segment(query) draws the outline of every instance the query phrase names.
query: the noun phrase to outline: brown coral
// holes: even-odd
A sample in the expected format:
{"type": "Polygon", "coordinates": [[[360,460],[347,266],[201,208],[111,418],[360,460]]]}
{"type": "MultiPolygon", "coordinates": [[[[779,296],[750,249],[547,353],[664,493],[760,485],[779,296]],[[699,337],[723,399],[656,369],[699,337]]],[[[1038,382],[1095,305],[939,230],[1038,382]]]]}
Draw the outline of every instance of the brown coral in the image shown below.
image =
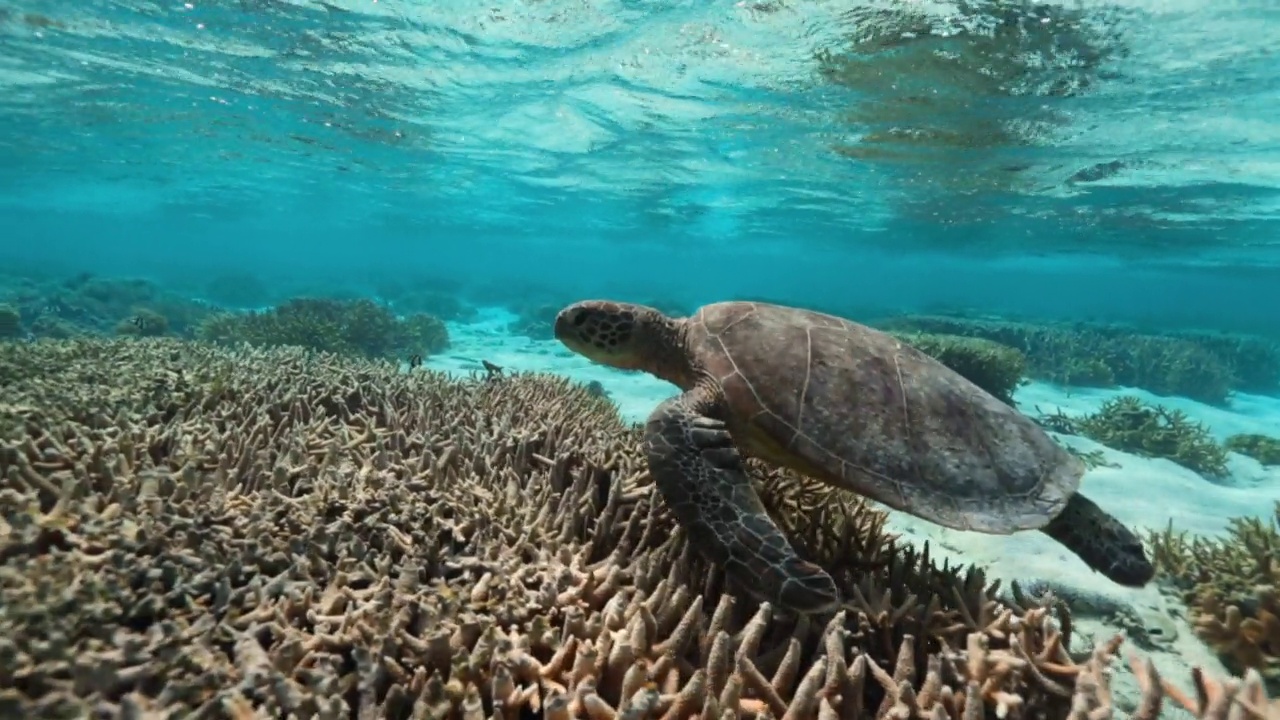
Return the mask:
{"type": "Polygon", "coordinates": [[[1042,608],[1000,603],[979,571],[934,566],[927,554],[894,547],[878,511],[785,473],[757,471],[769,507],[807,553],[833,572],[851,601],[837,616],[814,622],[742,600],[688,546],[653,495],[634,434],[608,402],[564,380],[536,374],[465,380],[288,349],[237,352],[164,340],[44,343],[0,348],[0,373],[17,377],[0,408],[0,539],[0,716],[40,717],[169,715],[200,717],[690,717],[980,717],[986,713],[1066,717],[1082,667],[1069,657],[1070,625],[1042,608]]]}
{"type": "Polygon", "coordinates": [[[1218,653],[1227,667],[1236,673],[1255,669],[1264,681],[1274,687],[1280,684],[1280,503],[1276,503],[1272,519],[1242,517],[1233,519],[1223,538],[1200,538],[1173,531],[1172,526],[1149,537],[1156,566],[1161,575],[1180,590],[1191,609],[1197,635],[1218,653]]]}

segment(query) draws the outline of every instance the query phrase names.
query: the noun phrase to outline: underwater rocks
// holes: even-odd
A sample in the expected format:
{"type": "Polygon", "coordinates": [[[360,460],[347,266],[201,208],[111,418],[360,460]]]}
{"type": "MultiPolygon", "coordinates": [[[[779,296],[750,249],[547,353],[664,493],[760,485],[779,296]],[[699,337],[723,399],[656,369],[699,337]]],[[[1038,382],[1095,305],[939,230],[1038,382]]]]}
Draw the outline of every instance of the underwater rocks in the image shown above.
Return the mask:
{"type": "MultiPolygon", "coordinates": [[[[803,552],[835,576],[849,602],[834,617],[796,618],[745,598],[691,549],[652,491],[635,430],[621,421],[612,403],[563,378],[520,374],[464,379],[290,348],[233,350],[160,339],[0,345],[0,371],[7,388],[0,410],[0,715],[11,717],[110,717],[489,718],[739,717],[852,718],[1107,717],[1114,704],[1107,667],[1120,645],[1118,637],[1090,649],[1073,647],[1070,616],[1055,605],[1003,599],[978,569],[940,566],[883,532],[884,515],[859,499],[791,475],[752,466],[767,506],[803,552]]],[[[1205,717],[1225,717],[1224,697],[1266,706],[1251,677],[1214,687],[1205,717]]],[[[1149,680],[1136,716],[1155,717],[1162,699],[1180,701],[1147,665],[1134,665],[1149,680]]]]}

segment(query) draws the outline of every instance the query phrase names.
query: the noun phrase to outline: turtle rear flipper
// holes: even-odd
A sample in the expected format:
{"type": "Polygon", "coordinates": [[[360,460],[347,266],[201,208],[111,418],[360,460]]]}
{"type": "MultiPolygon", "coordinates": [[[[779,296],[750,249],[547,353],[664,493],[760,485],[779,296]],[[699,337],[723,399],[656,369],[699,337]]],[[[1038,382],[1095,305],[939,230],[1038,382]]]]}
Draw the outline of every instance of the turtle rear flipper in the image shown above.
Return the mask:
{"type": "Polygon", "coordinates": [[[839,594],[831,577],[821,568],[798,557],[779,528],[767,514],[748,477],[725,424],[709,415],[716,405],[714,390],[698,387],[662,402],[649,417],[645,431],[645,447],[651,474],[660,493],[693,544],[708,559],[724,567],[729,576],[751,592],[780,606],[808,614],[832,610],[839,602],[839,594]]]}
{"type": "Polygon", "coordinates": [[[1142,541],[1136,534],[1083,495],[1078,493],[1070,498],[1064,510],[1041,530],[1077,555],[1090,567],[1120,585],[1131,587],[1142,587],[1152,579],[1155,569],[1146,557],[1142,541]]]}

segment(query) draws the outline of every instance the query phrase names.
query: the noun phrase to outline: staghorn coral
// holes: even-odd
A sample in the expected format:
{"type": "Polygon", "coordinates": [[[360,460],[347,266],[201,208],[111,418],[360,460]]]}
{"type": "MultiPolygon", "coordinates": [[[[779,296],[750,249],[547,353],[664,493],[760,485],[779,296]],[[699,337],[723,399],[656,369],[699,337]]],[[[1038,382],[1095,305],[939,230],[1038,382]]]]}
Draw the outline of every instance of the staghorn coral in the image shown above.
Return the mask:
{"type": "Polygon", "coordinates": [[[290,349],[229,351],[212,346],[147,339],[45,343],[0,348],[0,370],[20,377],[6,390],[0,470],[0,582],[4,595],[0,706],[28,716],[178,714],[348,717],[479,716],[612,717],[618,714],[815,716],[968,717],[981,709],[1064,717],[1080,667],[1071,660],[1069,617],[1053,620],[1045,608],[1002,602],[979,570],[937,565],[883,533],[884,516],[858,499],[752,463],[768,506],[808,555],[834,573],[851,602],[839,615],[820,621],[786,616],[744,599],[692,551],[654,496],[638,447],[638,430],[625,426],[609,402],[566,380],[529,374],[457,382],[432,372],[398,373],[394,367],[290,349]]]}
{"type": "Polygon", "coordinates": [[[1264,465],[1280,465],[1280,439],[1274,438],[1259,434],[1237,434],[1227,438],[1224,443],[1224,447],[1228,450],[1240,453],[1253,458],[1264,465]]]}
{"type": "Polygon", "coordinates": [[[398,343],[402,351],[411,354],[415,352],[424,356],[441,352],[448,348],[450,343],[449,335],[445,323],[434,315],[423,313],[417,313],[405,317],[400,323],[399,331],[400,339],[398,343]]]}
{"type": "Polygon", "coordinates": [[[1026,358],[1020,351],[989,340],[953,335],[896,332],[894,336],[937,360],[1004,402],[1012,404],[1014,391],[1025,382],[1026,358]]]}
{"type": "Polygon", "coordinates": [[[1168,409],[1161,405],[1147,405],[1135,396],[1120,396],[1107,401],[1097,412],[1078,418],[1071,418],[1061,413],[1041,418],[1040,423],[1057,432],[1083,435],[1114,449],[1150,457],[1165,458],[1208,477],[1221,477],[1227,474],[1227,453],[1200,423],[1193,421],[1182,411],[1168,409]]]}
{"type": "Polygon", "coordinates": [[[1223,538],[1190,537],[1186,532],[1175,532],[1171,524],[1162,532],[1149,534],[1148,541],[1157,571],[1164,580],[1178,590],[1191,609],[1197,635],[1218,652],[1227,667],[1237,673],[1252,669],[1273,688],[1280,687],[1280,502],[1276,502],[1271,519],[1251,517],[1233,518],[1223,538]]]}
{"type": "Polygon", "coordinates": [[[1188,332],[1175,335],[1210,351],[1223,361],[1233,379],[1233,387],[1246,392],[1272,394],[1280,391],[1280,344],[1268,339],[1251,336],[1223,333],[1188,332]]]}
{"type": "Polygon", "coordinates": [[[1280,350],[1271,342],[1258,338],[1226,338],[1209,335],[1159,335],[1139,333],[1124,327],[1085,324],[1057,325],[933,315],[888,318],[873,324],[884,329],[951,334],[984,338],[1021,350],[1026,357],[1031,378],[1069,385],[1106,387],[1123,386],[1143,388],[1156,394],[1176,395],[1220,405],[1226,402],[1232,389],[1259,391],[1280,386],[1280,350]]]}
{"type": "Polygon", "coordinates": [[[412,354],[428,355],[448,347],[447,327],[431,315],[419,314],[400,320],[388,309],[367,299],[345,300],[313,298],[294,298],[268,310],[240,314],[224,313],[208,318],[196,331],[199,339],[226,344],[245,343],[261,347],[294,346],[349,356],[384,359],[412,354]]]}
{"type": "MultiPolygon", "coordinates": [[[[1159,674],[1154,663],[1131,654],[1127,661],[1141,689],[1141,698],[1130,717],[1134,720],[1154,720],[1162,715],[1168,699],[1199,720],[1280,720],[1280,701],[1269,698],[1261,678],[1256,671],[1249,671],[1241,678],[1232,678],[1222,681],[1210,677],[1200,668],[1193,668],[1191,672],[1195,695],[1194,699],[1159,674]]],[[[1072,720],[1081,720],[1111,717],[1112,711],[1109,664],[1121,645],[1122,638],[1117,636],[1108,641],[1097,645],[1077,680],[1071,716],[1072,720]]]]}

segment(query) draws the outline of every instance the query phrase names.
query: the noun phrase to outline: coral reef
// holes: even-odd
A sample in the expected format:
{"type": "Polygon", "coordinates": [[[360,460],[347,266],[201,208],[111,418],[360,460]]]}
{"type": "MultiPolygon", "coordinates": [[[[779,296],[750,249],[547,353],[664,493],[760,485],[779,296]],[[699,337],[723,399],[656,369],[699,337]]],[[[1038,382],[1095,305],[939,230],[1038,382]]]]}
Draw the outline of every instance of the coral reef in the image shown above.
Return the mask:
{"type": "Polygon", "coordinates": [[[387,308],[367,299],[345,300],[314,298],[294,298],[268,310],[243,313],[222,313],[206,319],[197,330],[196,338],[226,344],[244,343],[261,347],[294,346],[349,356],[384,359],[415,354],[427,355],[445,349],[449,344],[447,328],[439,319],[422,313],[399,319],[387,308]]]}
{"type": "Polygon", "coordinates": [[[1280,390],[1280,345],[1262,338],[1188,333],[1173,335],[1142,334],[1127,328],[1087,324],[1055,325],[993,320],[979,320],[947,316],[906,316],[879,320],[873,324],[884,329],[940,333],[986,338],[1024,351],[1030,377],[1060,384],[1104,387],[1125,386],[1142,388],[1157,394],[1178,395],[1215,404],[1225,403],[1232,389],[1263,393],[1280,390]]]}
{"type": "Polygon", "coordinates": [[[1147,405],[1136,397],[1126,395],[1109,400],[1096,412],[1083,417],[1073,418],[1060,413],[1037,419],[1046,427],[1057,432],[1082,435],[1117,450],[1150,457],[1165,458],[1212,479],[1227,475],[1226,452],[1201,424],[1190,419],[1185,413],[1158,405],[1147,405]]]}
{"type": "Polygon", "coordinates": [[[1004,402],[1012,404],[1014,391],[1023,383],[1026,370],[1026,358],[1019,350],[982,338],[926,333],[895,332],[894,336],[932,357],[1004,402]]]}
{"type": "Polygon", "coordinates": [[[399,336],[398,344],[402,352],[417,353],[424,356],[441,352],[448,348],[450,343],[447,327],[441,319],[433,315],[425,313],[416,313],[407,316],[401,320],[398,328],[399,336]]]}
{"type": "Polygon", "coordinates": [[[148,280],[121,278],[100,278],[86,272],[72,277],[50,282],[27,281],[17,286],[5,289],[6,298],[0,298],[19,309],[31,334],[38,338],[60,339],[85,335],[150,334],[127,326],[140,315],[146,315],[152,319],[148,328],[164,327],[164,333],[188,338],[198,323],[214,311],[213,307],[166,291],[148,280]]]}
{"type": "MultiPolygon", "coordinates": [[[[745,599],[691,549],[652,492],[635,429],[625,425],[609,402],[564,379],[529,374],[455,380],[433,372],[400,373],[391,365],[285,348],[238,351],[165,339],[68,341],[0,346],[0,377],[12,377],[0,413],[0,584],[5,598],[0,642],[0,714],[17,717],[147,716],[151,712],[197,717],[718,717],[855,718],[1105,717],[1112,704],[1105,667],[1120,641],[1072,656],[1070,615],[1001,599],[977,569],[939,566],[883,532],[884,515],[852,496],[752,463],[766,503],[805,554],[834,573],[850,603],[830,619],[797,618],[745,599]]],[[[1215,691],[1263,704],[1249,677],[1215,691]]],[[[1144,702],[1157,706],[1169,688],[1156,681],[1144,702]]]]}
{"type": "Polygon", "coordinates": [[[137,337],[158,337],[166,335],[169,331],[169,325],[166,317],[154,311],[143,308],[137,310],[131,317],[120,320],[115,329],[115,335],[137,337]]]}
{"type": "Polygon", "coordinates": [[[1173,335],[1204,348],[1220,358],[1233,378],[1233,388],[1247,392],[1265,394],[1275,394],[1280,391],[1280,344],[1263,338],[1237,334],[1196,332],[1184,332],[1173,335]]]}
{"type": "Polygon", "coordinates": [[[1255,671],[1273,692],[1280,691],[1280,502],[1276,502],[1272,518],[1244,517],[1232,519],[1226,535],[1220,538],[1195,537],[1173,529],[1172,524],[1163,531],[1150,533],[1147,540],[1160,578],[1178,591],[1191,609],[1197,635],[1218,652],[1225,665],[1234,672],[1255,671]]]}
{"type": "Polygon", "coordinates": [[[22,324],[20,311],[16,308],[7,304],[0,304],[0,340],[18,338],[22,336],[22,324]]]}
{"type": "Polygon", "coordinates": [[[1225,441],[1223,446],[1228,450],[1240,453],[1253,458],[1264,465],[1280,465],[1280,439],[1258,434],[1239,434],[1228,437],[1225,441]]]}

